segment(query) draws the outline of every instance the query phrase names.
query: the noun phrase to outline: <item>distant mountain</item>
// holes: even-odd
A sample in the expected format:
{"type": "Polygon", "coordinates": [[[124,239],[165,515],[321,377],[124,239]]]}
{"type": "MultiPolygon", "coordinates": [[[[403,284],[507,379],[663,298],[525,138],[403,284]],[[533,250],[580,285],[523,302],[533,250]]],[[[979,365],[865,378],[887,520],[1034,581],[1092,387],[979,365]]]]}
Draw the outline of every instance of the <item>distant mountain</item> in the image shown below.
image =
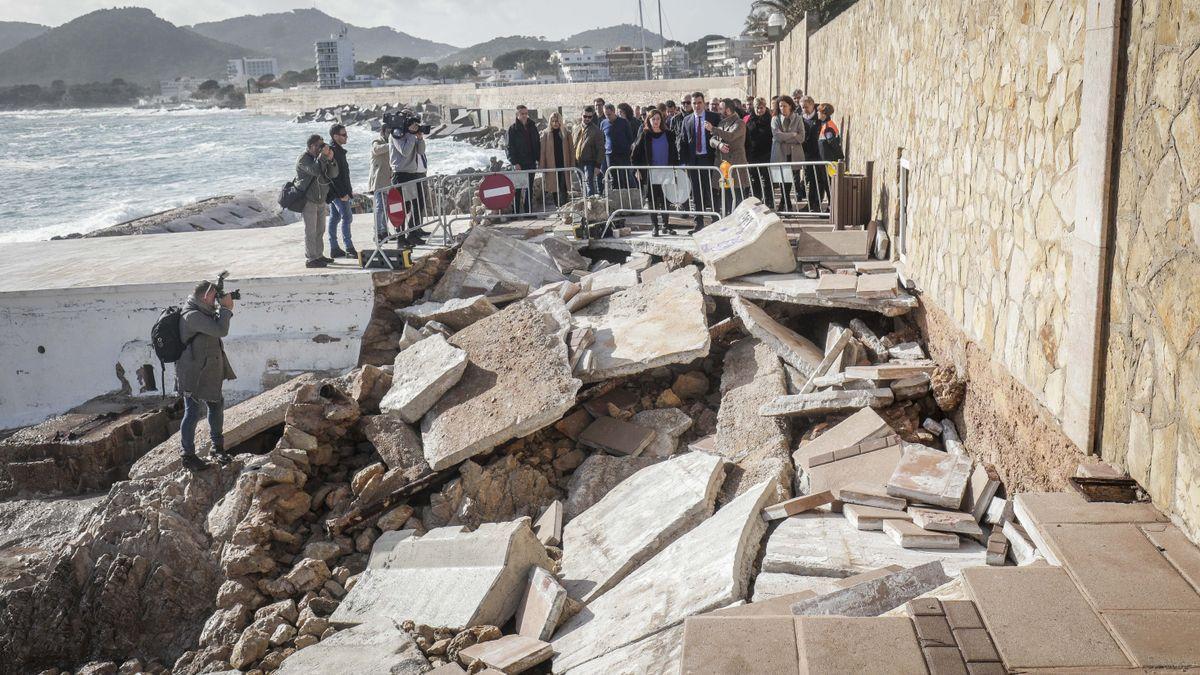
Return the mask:
{"type": "MultiPolygon", "coordinates": [[[[494,58],[504,53],[520,49],[546,49],[552,51],[566,48],[589,47],[599,50],[613,49],[620,46],[641,47],[641,34],[638,27],[631,24],[620,24],[604,28],[599,28],[581,32],[561,40],[548,41],[535,36],[515,36],[499,37],[467,47],[442,58],[438,62],[442,65],[457,63],[469,63],[481,57],[494,58]]],[[[658,48],[662,40],[659,34],[645,30],[646,48],[658,48]]]]}
{"type": "Polygon", "coordinates": [[[24,22],[0,21],[0,52],[7,50],[27,40],[42,34],[51,29],[47,26],[24,22]]]}
{"type": "Polygon", "coordinates": [[[243,16],[220,21],[197,24],[189,28],[202,35],[243,46],[276,57],[282,70],[301,70],[315,66],[314,43],[338,32],[342,26],[348,26],[348,36],[354,47],[356,61],[372,61],[381,56],[405,56],[424,61],[430,61],[458,50],[455,46],[423,39],[386,27],[364,28],[351,25],[315,9],[296,9],[288,12],[243,16]]]}
{"type": "Polygon", "coordinates": [[[223,78],[228,59],[255,54],[251,50],[207,38],[158,18],[152,11],[142,8],[122,8],[94,11],[25,41],[0,54],[0,85],[46,83],[60,79],[68,83],[108,82],[116,77],[132,82],[145,83],[182,76],[223,78]]]}

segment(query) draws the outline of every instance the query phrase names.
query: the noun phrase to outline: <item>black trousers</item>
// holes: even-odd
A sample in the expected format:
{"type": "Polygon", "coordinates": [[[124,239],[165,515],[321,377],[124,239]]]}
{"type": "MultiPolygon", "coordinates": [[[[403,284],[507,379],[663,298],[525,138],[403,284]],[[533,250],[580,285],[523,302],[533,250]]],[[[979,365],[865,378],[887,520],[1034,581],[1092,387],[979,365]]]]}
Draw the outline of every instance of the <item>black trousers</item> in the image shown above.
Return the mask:
{"type": "Polygon", "coordinates": [[[772,181],[770,168],[760,167],[749,171],[749,185],[751,193],[766,205],[773,210],[775,208],[774,191],[774,185],[772,181]]]}
{"type": "MultiPolygon", "coordinates": [[[[427,185],[420,185],[416,191],[415,199],[405,199],[406,224],[405,231],[420,229],[423,223],[426,206],[426,199],[427,185]]],[[[426,173],[400,172],[394,172],[392,181],[392,185],[399,185],[424,178],[426,173]]],[[[404,194],[404,189],[400,188],[401,193],[404,194]]]]}
{"type": "MultiPolygon", "coordinates": [[[[688,171],[689,180],[691,189],[692,211],[718,211],[717,206],[718,199],[713,183],[713,171],[688,171]]],[[[701,162],[693,163],[688,166],[703,167],[712,167],[706,156],[701,162]]],[[[693,220],[698,226],[703,224],[703,216],[696,215],[693,220]]]]}

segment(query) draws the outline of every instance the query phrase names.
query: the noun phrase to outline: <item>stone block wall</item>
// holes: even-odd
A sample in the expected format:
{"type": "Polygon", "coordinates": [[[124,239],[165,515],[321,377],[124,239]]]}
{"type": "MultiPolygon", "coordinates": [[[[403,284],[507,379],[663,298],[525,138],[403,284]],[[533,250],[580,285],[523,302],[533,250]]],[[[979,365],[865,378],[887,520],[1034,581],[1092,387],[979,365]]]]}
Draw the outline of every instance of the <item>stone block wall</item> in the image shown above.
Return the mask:
{"type": "Polygon", "coordinates": [[[1103,396],[1101,446],[1104,458],[1126,468],[1148,490],[1157,506],[1175,514],[1194,540],[1200,538],[1200,2],[1134,0],[1127,4],[1128,40],[1123,71],[1125,97],[1120,122],[1120,150],[1116,162],[1116,217],[1111,243],[1112,259],[1103,396]]]}

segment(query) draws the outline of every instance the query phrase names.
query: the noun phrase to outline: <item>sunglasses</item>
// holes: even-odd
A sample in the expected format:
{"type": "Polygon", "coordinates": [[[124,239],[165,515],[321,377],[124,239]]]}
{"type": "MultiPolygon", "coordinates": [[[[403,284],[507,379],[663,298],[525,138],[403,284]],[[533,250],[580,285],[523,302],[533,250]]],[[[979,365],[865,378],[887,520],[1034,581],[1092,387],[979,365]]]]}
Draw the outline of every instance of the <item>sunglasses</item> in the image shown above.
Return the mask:
{"type": "Polygon", "coordinates": [[[584,119],[593,119],[594,116],[590,114],[586,114],[581,117],[584,119]]]}

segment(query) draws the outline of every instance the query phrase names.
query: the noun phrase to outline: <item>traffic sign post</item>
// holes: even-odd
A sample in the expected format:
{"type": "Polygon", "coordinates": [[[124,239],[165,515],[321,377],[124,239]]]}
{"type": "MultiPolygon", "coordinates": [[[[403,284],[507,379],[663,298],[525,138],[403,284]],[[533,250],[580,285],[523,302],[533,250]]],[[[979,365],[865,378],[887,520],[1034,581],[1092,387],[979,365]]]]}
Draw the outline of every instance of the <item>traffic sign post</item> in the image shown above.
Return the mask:
{"type": "Polygon", "coordinates": [[[485,177],[481,182],[476,194],[487,209],[501,211],[507,208],[513,203],[515,196],[515,187],[512,181],[506,176],[502,174],[493,174],[485,177]]]}
{"type": "Polygon", "coordinates": [[[388,192],[386,196],[386,205],[388,218],[392,225],[399,231],[403,231],[406,219],[406,214],[403,196],[398,188],[393,187],[388,192]]]}

